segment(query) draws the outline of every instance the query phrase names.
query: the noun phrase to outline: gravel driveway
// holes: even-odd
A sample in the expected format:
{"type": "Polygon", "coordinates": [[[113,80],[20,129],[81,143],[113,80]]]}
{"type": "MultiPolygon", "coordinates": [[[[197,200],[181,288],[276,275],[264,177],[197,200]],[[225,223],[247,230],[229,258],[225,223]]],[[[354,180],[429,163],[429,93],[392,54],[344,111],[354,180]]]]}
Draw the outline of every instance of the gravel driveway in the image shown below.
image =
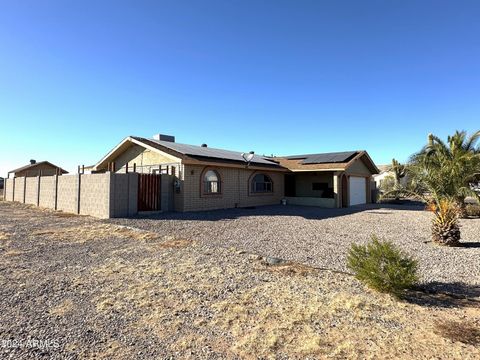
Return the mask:
{"type": "Polygon", "coordinates": [[[152,217],[132,219],[114,219],[114,223],[145,229],[164,235],[172,235],[203,242],[214,247],[235,247],[250,252],[304,263],[325,268],[344,271],[346,254],[351,243],[362,243],[368,241],[373,234],[392,241],[405,251],[419,260],[423,282],[436,282],[447,285],[459,282],[476,285],[480,284],[480,219],[466,219],[461,221],[463,247],[453,248],[437,246],[430,242],[430,223],[432,214],[423,210],[423,206],[409,205],[379,205],[373,204],[345,209],[324,209],[312,207],[290,206],[270,206],[253,209],[233,209],[207,212],[158,214],[152,217]]]}
{"type": "MultiPolygon", "coordinates": [[[[25,205],[0,202],[0,359],[232,359],[273,358],[350,359],[383,358],[401,359],[424,358],[466,359],[480,358],[480,286],[464,285],[465,296],[439,291],[414,291],[402,303],[388,295],[373,292],[348,274],[320,270],[293,261],[272,265],[256,254],[238,249],[233,245],[283,257],[295,257],[320,264],[342,267],[341,260],[318,255],[328,251],[338,257],[342,256],[334,242],[342,234],[350,238],[356,219],[370,219],[369,228],[381,228],[377,215],[382,220],[395,218],[397,230],[426,213],[412,211],[373,209],[353,214],[309,208],[285,208],[279,207],[196,214],[170,214],[167,220],[115,220],[126,224],[152,228],[158,232],[139,230],[92,218],[44,210],[25,205]],[[337,217],[319,219],[321,212],[337,217]],[[314,244],[326,238],[323,248],[314,244]],[[312,243],[297,246],[303,240],[312,243]]],[[[459,255],[476,256],[478,248],[472,247],[455,249],[459,255]]],[[[417,240],[422,251],[447,251],[417,240]]]]}

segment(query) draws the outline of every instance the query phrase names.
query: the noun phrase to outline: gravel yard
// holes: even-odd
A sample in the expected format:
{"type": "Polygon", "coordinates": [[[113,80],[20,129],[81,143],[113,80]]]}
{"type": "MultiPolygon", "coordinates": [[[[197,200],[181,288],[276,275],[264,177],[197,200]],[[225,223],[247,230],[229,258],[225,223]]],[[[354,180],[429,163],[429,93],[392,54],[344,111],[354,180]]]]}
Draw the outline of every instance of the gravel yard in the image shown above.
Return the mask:
{"type": "Polygon", "coordinates": [[[461,220],[462,239],[465,247],[453,248],[437,246],[430,242],[430,223],[432,214],[423,210],[423,206],[407,205],[368,205],[349,209],[323,209],[312,207],[288,206],[260,207],[256,209],[238,209],[180,214],[160,214],[151,218],[139,219],[115,219],[114,223],[136,227],[156,232],[162,235],[172,235],[198,240],[208,246],[237,247],[246,251],[268,256],[277,257],[335,270],[345,271],[346,254],[351,243],[362,243],[370,240],[372,234],[391,241],[419,260],[423,282],[435,282],[446,285],[459,282],[476,285],[480,285],[480,219],[471,219],[461,220]]]}
{"type": "MultiPolygon", "coordinates": [[[[270,266],[260,254],[267,254],[323,266],[343,268],[337,238],[345,245],[353,235],[356,241],[368,239],[370,231],[393,237],[396,229],[408,235],[421,251],[445,251],[413,237],[413,224],[428,230],[428,214],[421,212],[373,208],[362,213],[329,213],[334,216],[319,220],[322,210],[281,207],[181,215],[171,215],[167,218],[102,221],[88,217],[57,213],[24,205],[0,202],[0,298],[2,305],[0,316],[0,359],[13,359],[132,359],[317,358],[344,359],[389,358],[408,359],[417,358],[480,359],[480,288],[474,285],[478,279],[461,272],[468,284],[463,285],[464,295],[422,291],[412,292],[406,301],[397,301],[389,296],[370,291],[348,274],[322,270],[294,261],[270,266]],[[382,232],[382,223],[388,220],[395,228],[382,232]],[[361,219],[365,220],[367,231],[352,223],[361,219]],[[322,240],[326,250],[316,244],[322,240]]],[[[478,250],[472,236],[479,221],[464,224],[465,239],[474,244],[456,251],[474,266],[478,250]]],[[[451,268],[447,277],[440,276],[442,270],[434,272],[423,271],[437,281],[459,281],[451,268]]],[[[404,241],[400,244],[412,252],[416,248],[404,241]]],[[[460,272],[468,270],[456,264],[460,272]]]]}

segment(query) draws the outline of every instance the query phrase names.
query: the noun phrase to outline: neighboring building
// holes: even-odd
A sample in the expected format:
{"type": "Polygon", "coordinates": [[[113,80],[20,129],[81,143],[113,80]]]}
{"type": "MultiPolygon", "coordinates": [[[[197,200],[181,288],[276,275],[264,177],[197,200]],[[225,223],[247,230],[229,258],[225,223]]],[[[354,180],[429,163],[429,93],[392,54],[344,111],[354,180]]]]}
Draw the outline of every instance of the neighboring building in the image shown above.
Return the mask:
{"type": "MultiPolygon", "coordinates": [[[[389,169],[391,169],[391,165],[378,165],[379,173],[373,175],[373,179],[374,185],[376,189],[380,189],[382,185],[386,178],[390,178],[393,182],[395,177],[394,172],[389,169]]],[[[407,175],[400,179],[400,184],[403,186],[407,186],[408,181],[408,177],[407,175]]]]}
{"type": "Polygon", "coordinates": [[[291,204],[312,205],[332,208],[367,203],[371,202],[370,181],[372,175],[378,173],[378,169],[365,151],[354,151],[338,153],[305,155],[281,157],[270,157],[255,155],[247,156],[239,152],[210,148],[205,144],[198,146],[176,143],[173,136],[158,135],[153,139],[131,136],[126,138],[93,167],[92,172],[102,172],[111,171],[119,173],[134,171],[140,173],[173,175],[172,190],[173,195],[172,210],[179,211],[191,211],[278,204],[284,199],[291,204]],[[247,164],[245,158],[250,159],[247,164]]]}
{"type": "Polygon", "coordinates": [[[30,160],[30,164],[8,172],[8,177],[30,177],[42,175],[42,176],[46,176],[58,174],[59,175],[65,174],[69,173],[65,170],[47,161],[36,162],[35,160],[30,160]]]}

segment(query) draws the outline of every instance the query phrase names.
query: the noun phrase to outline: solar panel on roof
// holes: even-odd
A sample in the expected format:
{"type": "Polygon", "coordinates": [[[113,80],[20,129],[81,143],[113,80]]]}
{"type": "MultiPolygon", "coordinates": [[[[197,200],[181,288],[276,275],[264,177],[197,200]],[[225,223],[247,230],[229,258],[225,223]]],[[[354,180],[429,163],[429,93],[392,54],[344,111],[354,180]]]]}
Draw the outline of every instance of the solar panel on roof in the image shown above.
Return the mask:
{"type": "MultiPolygon", "coordinates": [[[[229,160],[245,162],[240,152],[212,148],[192,145],[171,142],[158,140],[154,140],[148,139],[148,140],[183,154],[193,156],[197,156],[229,160]]],[[[251,162],[254,163],[274,165],[278,166],[278,164],[263,157],[255,154],[251,162]]]]}
{"type": "Polygon", "coordinates": [[[345,162],[352,158],[356,153],[354,150],[349,152],[328,153],[322,154],[316,154],[307,156],[301,163],[304,164],[309,164],[332,163],[338,163],[345,162]]]}

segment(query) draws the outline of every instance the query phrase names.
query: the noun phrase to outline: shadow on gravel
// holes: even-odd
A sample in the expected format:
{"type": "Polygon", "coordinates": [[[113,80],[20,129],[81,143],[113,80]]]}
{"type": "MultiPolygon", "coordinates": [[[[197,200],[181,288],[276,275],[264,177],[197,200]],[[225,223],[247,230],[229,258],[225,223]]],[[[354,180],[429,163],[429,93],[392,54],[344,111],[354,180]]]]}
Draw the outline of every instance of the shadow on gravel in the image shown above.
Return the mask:
{"type": "Polygon", "coordinates": [[[450,283],[433,282],[422,285],[415,290],[408,292],[404,299],[406,301],[413,304],[429,307],[442,307],[446,308],[455,307],[471,307],[480,308],[480,286],[467,284],[460,282],[450,283]]]}
{"type": "Polygon", "coordinates": [[[209,221],[232,220],[244,217],[257,216],[295,216],[313,220],[319,220],[344,216],[366,211],[373,214],[391,214],[386,209],[401,210],[424,211],[424,206],[416,202],[402,205],[382,204],[375,204],[359,205],[346,208],[335,208],[331,209],[309,206],[301,206],[289,205],[285,206],[279,205],[238,208],[208,211],[179,213],[179,212],[156,213],[139,215],[135,217],[136,219],[181,220],[209,221]]]}
{"type": "Polygon", "coordinates": [[[480,248],[480,241],[478,242],[462,242],[456,247],[463,248],[480,248]]]}

